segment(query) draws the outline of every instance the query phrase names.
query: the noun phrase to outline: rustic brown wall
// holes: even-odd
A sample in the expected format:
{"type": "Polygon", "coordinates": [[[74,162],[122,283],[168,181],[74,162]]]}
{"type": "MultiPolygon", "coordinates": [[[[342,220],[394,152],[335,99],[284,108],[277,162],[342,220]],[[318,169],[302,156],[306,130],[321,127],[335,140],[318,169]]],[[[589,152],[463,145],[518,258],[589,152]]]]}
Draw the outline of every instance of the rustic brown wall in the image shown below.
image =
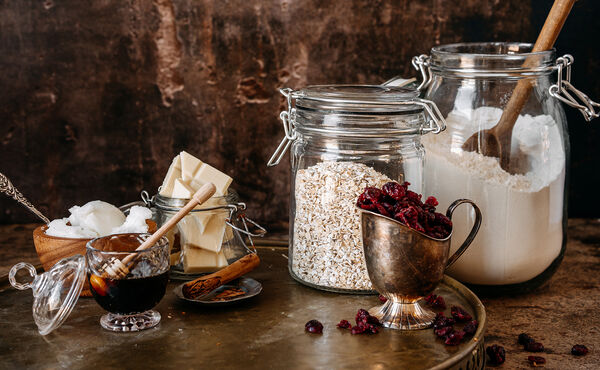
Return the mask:
{"type": "MultiPolygon", "coordinates": [[[[425,52],[434,44],[462,41],[513,40],[533,41],[552,2],[548,0],[521,1],[429,0],[278,1],[260,0],[230,1],[200,0],[35,0],[0,1],[0,169],[52,218],[64,215],[69,206],[97,198],[118,204],[138,199],[140,189],[155,190],[159,184],[174,154],[184,149],[232,175],[241,197],[249,203],[251,216],[273,227],[287,217],[289,165],[268,169],[264,165],[283,134],[277,115],[283,104],[276,88],[287,86],[295,88],[318,83],[378,83],[398,74],[411,75],[410,57],[425,52]]],[[[579,0],[558,44],[559,52],[570,52],[576,56],[575,82],[594,97],[600,98],[597,43],[590,43],[599,34],[595,16],[600,6],[593,0],[579,0]]],[[[597,167],[599,130],[593,126],[584,127],[576,111],[569,114],[574,133],[574,214],[600,216],[598,198],[590,201],[582,189],[587,185],[576,176],[588,176],[597,167]]],[[[11,200],[0,195],[0,223],[24,222],[34,219],[11,200]]],[[[596,173],[591,180],[598,187],[600,180],[596,173]]]]}

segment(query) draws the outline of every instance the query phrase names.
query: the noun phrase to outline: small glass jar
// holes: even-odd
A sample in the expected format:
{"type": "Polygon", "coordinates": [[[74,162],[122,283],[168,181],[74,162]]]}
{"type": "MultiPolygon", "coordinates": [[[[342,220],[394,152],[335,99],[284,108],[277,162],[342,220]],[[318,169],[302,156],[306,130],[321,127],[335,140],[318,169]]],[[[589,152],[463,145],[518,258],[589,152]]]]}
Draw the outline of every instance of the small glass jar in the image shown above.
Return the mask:
{"type": "MultiPolygon", "coordinates": [[[[187,280],[204,273],[211,273],[237,260],[246,254],[255,251],[252,237],[262,237],[267,232],[264,228],[245,216],[246,204],[239,202],[239,195],[231,188],[226,196],[214,196],[202,205],[196,207],[178,223],[176,228],[169,231],[166,236],[169,241],[171,261],[171,278],[187,280]],[[201,249],[205,252],[201,258],[215,257],[214,265],[199,266],[187,271],[184,259],[187,254],[201,249]],[[207,234],[211,234],[210,238],[201,238],[207,234]],[[198,245],[205,241],[208,245],[198,245]],[[244,237],[248,238],[249,248],[244,237]]],[[[152,197],[144,191],[142,197],[143,203],[153,211],[153,219],[160,227],[184,206],[190,199],[185,199],[165,197],[157,194],[152,197]]]]}
{"type": "Polygon", "coordinates": [[[359,215],[355,207],[357,198],[367,186],[380,187],[389,181],[410,182],[412,191],[422,192],[424,151],[420,141],[423,134],[430,132],[440,132],[444,127],[443,119],[436,114],[437,108],[430,102],[417,98],[418,91],[394,87],[373,86],[328,85],[308,87],[298,91],[288,89],[280,90],[288,100],[289,109],[281,114],[286,136],[269,162],[269,166],[278,164],[286,150],[291,147],[290,235],[289,256],[289,272],[294,279],[311,287],[337,292],[372,293],[372,286],[367,273],[361,239],[359,215]]]}
{"type": "MultiPolygon", "coordinates": [[[[481,291],[492,293],[524,292],[541,285],[553,275],[563,258],[566,243],[567,213],[566,205],[569,149],[567,123],[560,100],[579,108],[588,120],[597,116],[594,103],[569,83],[572,57],[556,58],[554,50],[531,53],[532,45],[519,43],[466,43],[437,46],[431,49],[431,56],[414,57],[413,64],[421,70],[425,80],[419,88],[425,90],[425,97],[436,103],[447,122],[447,130],[442,134],[422,140],[427,151],[425,170],[425,193],[437,196],[442,210],[457,198],[469,198],[478,204],[483,214],[482,226],[471,247],[447,273],[481,291]],[[487,129],[493,129],[508,108],[517,106],[519,98],[512,92],[518,87],[525,95],[518,118],[509,134],[498,135],[507,139],[504,155],[494,156],[485,147],[493,137],[487,129]],[[578,104],[573,95],[588,101],[578,104]],[[553,84],[557,71],[559,82],[553,84]],[[465,143],[472,137],[471,145],[465,143]]],[[[473,222],[474,213],[463,208],[457,211],[453,219],[454,226],[453,251],[467,234],[473,222]]]]}

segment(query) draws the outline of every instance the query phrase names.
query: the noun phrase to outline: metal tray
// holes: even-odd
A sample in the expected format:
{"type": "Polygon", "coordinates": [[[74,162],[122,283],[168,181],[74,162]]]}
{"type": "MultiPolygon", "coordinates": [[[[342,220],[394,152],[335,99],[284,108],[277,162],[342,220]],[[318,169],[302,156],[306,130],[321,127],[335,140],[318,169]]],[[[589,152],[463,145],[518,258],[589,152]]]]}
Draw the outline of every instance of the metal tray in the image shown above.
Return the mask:
{"type": "Polygon", "coordinates": [[[464,286],[448,276],[435,292],[445,297],[448,306],[461,305],[479,321],[479,328],[473,338],[455,347],[445,346],[441,340],[436,339],[432,329],[409,332],[383,329],[376,335],[351,335],[349,330],[335,328],[340,319],[353,320],[359,308],[369,309],[379,303],[377,296],[338,294],[309,288],[294,281],[289,275],[287,268],[287,248],[270,246],[257,248],[262,264],[247,276],[261,282],[264,290],[252,299],[242,300],[228,306],[218,306],[191,304],[180,300],[172,291],[181,282],[171,282],[164,298],[155,309],[163,316],[158,327],[133,334],[113,333],[102,329],[99,324],[100,316],[105,313],[92,298],[80,298],[73,312],[62,327],[44,338],[38,334],[31,313],[32,292],[6,289],[6,283],[0,277],[0,352],[3,362],[14,368],[112,368],[139,361],[139,365],[154,368],[187,368],[210,363],[213,368],[233,368],[256,369],[275,368],[298,369],[322,368],[333,369],[482,369],[485,361],[483,340],[486,324],[485,309],[477,297],[464,286]],[[304,324],[311,319],[318,319],[325,327],[322,335],[312,334],[304,332],[304,324]]]}

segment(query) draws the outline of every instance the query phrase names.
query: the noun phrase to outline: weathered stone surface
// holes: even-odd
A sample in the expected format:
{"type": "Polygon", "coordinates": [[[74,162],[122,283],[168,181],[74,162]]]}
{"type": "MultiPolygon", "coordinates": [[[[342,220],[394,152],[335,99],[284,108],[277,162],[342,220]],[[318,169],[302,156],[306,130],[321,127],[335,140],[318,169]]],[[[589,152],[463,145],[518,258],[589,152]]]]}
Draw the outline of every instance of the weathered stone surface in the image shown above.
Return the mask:
{"type": "MultiPolygon", "coordinates": [[[[273,228],[288,216],[289,170],[288,162],[268,170],[265,164],[283,134],[277,114],[284,104],[276,89],[284,86],[296,88],[317,83],[379,83],[397,74],[412,75],[411,56],[427,52],[432,45],[460,41],[503,40],[534,40],[551,1],[455,1],[362,0],[327,2],[315,1],[222,1],[160,0],[44,1],[0,1],[0,103],[0,170],[51,218],[64,216],[69,206],[99,198],[119,205],[139,198],[140,189],[156,190],[173,156],[183,148],[235,177],[235,188],[249,205],[250,215],[273,228]]],[[[576,56],[575,82],[593,97],[600,97],[600,83],[591,77],[599,74],[598,49],[590,46],[599,26],[593,18],[598,2],[579,1],[558,44],[560,52],[571,52],[576,56]]],[[[587,199],[586,184],[600,185],[600,175],[593,170],[599,149],[599,129],[581,125],[582,119],[576,111],[568,112],[574,138],[573,207],[575,214],[598,215],[599,199],[587,199]]],[[[0,196],[0,223],[28,222],[35,219],[8,198],[0,196]]]]}

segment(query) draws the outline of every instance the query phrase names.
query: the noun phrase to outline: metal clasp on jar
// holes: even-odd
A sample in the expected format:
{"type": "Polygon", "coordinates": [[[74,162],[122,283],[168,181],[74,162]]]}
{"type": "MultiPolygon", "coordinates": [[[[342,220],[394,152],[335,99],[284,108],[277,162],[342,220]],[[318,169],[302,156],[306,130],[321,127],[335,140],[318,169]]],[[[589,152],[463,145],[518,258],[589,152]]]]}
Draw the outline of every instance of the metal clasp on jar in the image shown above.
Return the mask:
{"type": "Polygon", "coordinates": [[[550,86],[549,91],[550,95],[568,105],[579,110],[588,122],[600,115],[596,108],[600,108],[600,104],[593,101],[585,94],[573,86],[570,81],[571,79],[571,67],[574,62],[573,56],[567,54],[562,57],[556,59],[556,64],[558,77],[557,78],[557,83],[550,86]],[[563,78],[563,71],[565,75],[563,78]]]}
{"type": "MultiPolygon", "coordinates": [[[[293,99],[297,99],[303,96],[302,94],[289,88],[280,89],[280,93],[285,96],[287,100],[288,110],[280,112],[280,116],[284,129],[285,135],[266,165],[270,167],[278,165],[285,154],[291,145],[297,139],[297,134],[295,128],[295,122],[296,110],[293,106],[293,99]]],[[[436,134],[446,129],[446,121],[435,103],[429,100],[418,98],[414,98],[409,100],[381,103],[389,105],[416,105],[422,107],[429,118],[426,126],[421,128],[421,134],[432,132],[436,134]]],[[[329,102],[342,102],[352,104],[375,104],[371,101],[352,99],[338,99],[332,98],[330,99],[320,99],[329,102]]]]}

